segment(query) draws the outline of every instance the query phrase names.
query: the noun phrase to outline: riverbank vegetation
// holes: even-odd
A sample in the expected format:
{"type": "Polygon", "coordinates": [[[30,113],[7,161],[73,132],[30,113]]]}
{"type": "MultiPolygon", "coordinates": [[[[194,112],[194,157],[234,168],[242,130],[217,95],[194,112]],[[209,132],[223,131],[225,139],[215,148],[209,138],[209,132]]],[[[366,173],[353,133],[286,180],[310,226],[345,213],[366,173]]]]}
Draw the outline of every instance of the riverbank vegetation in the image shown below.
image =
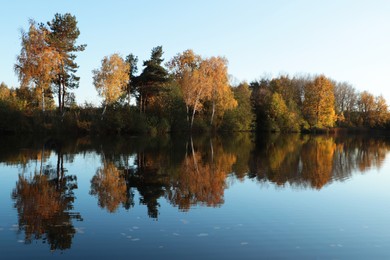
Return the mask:
{"type": "Polygon", "coordinates": [[[150,59],[143,62],[139,73],[137,56],[131,53],[124,57],[116,53],[102,57],[101,67],[92,71],[93,83],[98,93],[103,99],[101,106],[95,106],[88,103],[81,105],[76,104],[73,90],[79,87],[79,78],[77,72],[76,54],[86,48],[85,44],[77,44],[79,33],[76,17],[70,14],[56,14],[52,21],[43,24],[31,20],[28,31],[21,32],[21,50],[16,61],[15,70],[21,85],[11,88],[4,83],[0,84],[0,133],[36,133],[40,132],[105,134],[109,133],[132,134],[177,132],[256,131],[286,132],[319,131],[327,131],[335,128],[360,129],[384,129],[389,127],[389,114],[386,100],[381,96],[375,96],[366,91],[360,92],[346,82],[338,82],[323,75],[302,75],[296,76],[282,75],[272,78],[264,77],[249,83],[243,82],[233,85],[229,79],[227,59],[219,56],[203,57],[188,49],[165,61],[162,45],[152,49],[150,59]]]}

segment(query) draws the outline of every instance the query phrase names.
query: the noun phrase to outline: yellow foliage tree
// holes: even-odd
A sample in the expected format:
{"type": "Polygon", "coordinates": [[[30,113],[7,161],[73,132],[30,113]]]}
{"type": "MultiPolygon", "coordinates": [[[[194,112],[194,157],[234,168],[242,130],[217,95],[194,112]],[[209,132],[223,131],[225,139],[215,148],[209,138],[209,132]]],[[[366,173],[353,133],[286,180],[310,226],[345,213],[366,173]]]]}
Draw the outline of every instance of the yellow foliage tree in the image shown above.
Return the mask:
{"type": "Polygon", "coordinates": [[[93,75],[93,83],[99,94],[99,95],[103,97],[105,105],[110,105],[117,101],[120,96],[125,93],[129,78],[130,65],[124,61],[124,59],[118,54],[112,54],[111,56],[107,56],[102,59],[100,69],[96,69],[92,71],[93,75]]]}
{"type": "Polygon", "coordinates": [[[228,83],[227,63],[228,63],[226,59],[221,57],[212,57],[207,59],[202,62],[201,67],[204,71],[203,76],[205,74],[204,83],[210,91],[206,91],[206,93],[209,93],[209,98],[212,103],[212,109],[210,123],[212,126],[214,119],[215,115],[222,117],[225,111],[237,107],[237,102],[234,97],[234,95],[228,83]]]}
{"type": "Polygon", "coordinates": [[[211,124],[212,124],[216,112],[222,116],[224,112],[237,106],[237,102],[228,84],[227,61],[225,58],[217,57],[212,57],[208,59],[203,59],[191,50],[187,50],[182,53],[175,56],[168,64],[169,67],[173,73],[182,91],[184,101],[186,105],[187,113],[187,120],[192,128],[195,113],[202,110],[205,101],[211,101],[212,105],[211,124]]]}
{"type": "Polygon", "coordinates": [[[192,126],[195,114],[197,111],[201,111],[203,107],[203,103],[201,101],[204,97],[208,95],[207,90],[207,85],[202,83],[202,74],[200,71],[200,67],[202,62],[202,58],[191,50],[187,50],[182,53],[175,56],[168,64],[169,67],[175,76],[175,78],[179,85],[183,95],[183,99],[186,105],[187,117],[187,122],[192,126]]]}
{"type": "Polygon", "coordinates": [[[364,126],[371,127],[383,127],[387,122],[389,117],[387,104],[385,99],[381,96],[376,97],[367,91],[363,91],[359,96],[358,105],[358,110],[360,113],[361,122],[364,126]]]}
{"type": "Polygon", "coordinates": [[[336,117],[334,107],[334,87],[331,81],[322,75],[317,77],[311,82],[305,85],[304,90],[304,94],[303,111],[307,121],[311,128],[320,128],[333,127],[336,120],[336,117]]]}

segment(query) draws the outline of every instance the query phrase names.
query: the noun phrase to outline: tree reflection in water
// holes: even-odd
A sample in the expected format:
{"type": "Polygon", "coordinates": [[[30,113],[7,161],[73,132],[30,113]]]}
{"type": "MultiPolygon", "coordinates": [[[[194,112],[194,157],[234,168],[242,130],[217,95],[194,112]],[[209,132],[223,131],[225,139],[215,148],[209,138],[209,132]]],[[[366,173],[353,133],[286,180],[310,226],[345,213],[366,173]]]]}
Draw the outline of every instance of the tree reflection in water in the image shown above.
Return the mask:
{"type": "Polygon", "coordinates": [[[322,187],[335,181],[342,181],[351,177],[353,173],[363,173],[372,167],[380,167],[382,164],[386,155],[390,149],[390,144],[386,139],[378,138],[369,138],[362,136],[298,136],[280,137],[272,141],[268,141],[258,144],[258,148],[253,150],[250,161],[251,168],[249,178],[255,178],[261,182],[270,182],[280,186],[287,184],[299,188],[308,188],[321,189],[322,187]]]}
{"type": "Polygon", "coordinates": [[[98,169],[91,181],[91,189],[90,194],[98,197],[98,205],[103,208],[105,208],[110,212],[115,212],[119,206],[120,203],[125,203],[127,199],[126,196],[126,184],[124,179],[123,172],[119,171],[117,167],[111,162],[104,161],[102,167],[98,169]]]}
{"type": "MultiPolygon", "coordinates": [[[[15,206],[18,210],[20,229],[25,231],[27,243],[40,238],[47,240],[53,249],[64,249],[69,247],[75,232],[71,219],[81,219],[79,213],[70,213],[74,200],[73,190],[77,187],[75,176],[66,175],[63,167],[64,159],[71,161],[76,153],[84,154],[94,151],[101,155],[101,162],[90,182],[90,194],[96,197],[99,206],[112,214],[122,207],[128,210],[135,206],[135,199],[138,194],[138,204],[145,205],[150,218],[157,219],[159,215],[160,201],[164,199],[180,210],[187,211],[196,206],[218,207],[224,203],[224,193],[229,184],[251,178],[261,183],[271,183],[279,187],[289,186],[300,189],[320,189],[335,181],[341,181],[350,178],[352,174],[363,173],[372,168],[380,168],[390,148],[390,142],[385,138],[361,136],[323,135],[283,135],[257,136],[256,142],[248,134],[238,134],[232,137],[198,137],[141,139],[143,138],[108,140],[80,139],[75,142],[69,142],[62,146],[52,147],[57,153],[57,162],[54,167],[41,165],[40,173],[28,178],[21,174],[12,195],[15,201],[15,206]]],[[[25,170],[29,155],[42,162],[51,153],[46,149],[24,149],[20,154],[10,153],[4,155],[0,153],[0,160],[13,164],[19,161],[25,170]]]]}
{"type": "Polygon", "coordinates": [[[248,135],[238,135],[234,138],[190,138],[174,145],[170,143],[156,147],[145,145],[140,149],[135,147],[131,156],[135,157],[133,166],[127,164],[128,156],[120,152],[121,156],[109,156],[103,155],[103,165],[92,179],[91,184],[91,194],[98,196],[98,204],[110,212],[114,212],[121,203],[127,210],[134,206],[134,195],[137,190],[140,197],[139,204],[147,206],[149,217],[157,219],[159,214],[159,200],[163,198],[184,212],[197,205],[217,207],[224,203],[224,192],[227,187],[227,176],[233,176],[239,180],[243,180],[246,176],[262,183],[266,182],[281,186],[289,185],[296,188],[307,188],[320,189],[334,181],[341,181],[347,179],[354,172],[363,172],[371,167],[380,167],[390,147],[388,142],[384,139],[368,139],[364,137],[291,135],[285,136],[268,136],[256,143],[251,141],[248,135]]]}
{"type": "Polygon", "coordinates": [[[210,140],[209,149],[202,150],[194,148],[192,137],[190,141],[191,144],[189,153],[187,154],[182,162],[177,174],[171,178],[171,188],[166,196],[173,205],[177,206],[182,210],[189,210],[191,206],[199,204],[214,207],[223,204],[224,190],[226,187],[226,176],[232,172],[232,166],[236,161],[236,155],[224,151],[221,143],[215,144],[214,140],[210,140]]]}
{"type": "Polygon", "coordinates": [[[25,243],[30,243],[34,240],[42,240],[50,245],[50,250],[64,250],[70,248],[76,231],[72,223],[72,219],[82,220],[80,213],[71,212],[75,198],[73,190],[77,188],[77,183],[76,176],[72,175],[65,175],[65,170],[63,166],[63,155],[60,148],[57,151],[57,167],[54,168],[49,165],[45,166],[43,165],[45,157],[49,155],[43,148],[41,153],[38,157],[41,162],[40,172],[37,172],[27,178],[24,174],[20,174],[15,188],[12,193],[12,197],[15,202],[14,206],[17,210],[19,231],[24,231],[25,235],[25,243]]]}

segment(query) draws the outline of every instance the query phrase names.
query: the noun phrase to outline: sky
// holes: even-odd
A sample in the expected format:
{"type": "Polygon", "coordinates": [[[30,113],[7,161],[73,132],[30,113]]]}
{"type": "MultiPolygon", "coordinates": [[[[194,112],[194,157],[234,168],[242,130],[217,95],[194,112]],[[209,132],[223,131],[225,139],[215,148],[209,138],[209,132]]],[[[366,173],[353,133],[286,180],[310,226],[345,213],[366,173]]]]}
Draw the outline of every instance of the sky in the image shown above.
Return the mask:
{"type": "Polygon", "coordinates": [[[17,56],[20,52],[21,29],[27,30],[29,18],[45,23],[53,19],[55,13],[70,13],[76,17],[81,34],[77,44],[87,44],[86,50],[77,54],[76,62],[80,65],[77,75],[81,77],[79,89],[75,91],[77,104],[87,102],[99,105],[101,101],[92,83],[92,70],[99,68],[103,57],[117,52],[124,57],[130,53],[139,57],[138,69],[142,71],[142,61],[148,59],[152,48],[162,44],[166,62],[178,53],[190,49],[204,57],[223,56],[229,60],[229,73],[238,81],[252,81],[265,76],[278,76],[282,74],[293,76],[299,74],[323,74],[339,82],[347,81],[359,91],[367,90],[375,95],[383,95],[389,103],[390,99],[390,10],[390,1],[328,0],[271,0],[267,1],[253,0],[201,0],[193,1],[175,0],[109,1],[71,0],[55,1],[51,0],[33,1],[12,0],[3,2],[1,6],[0,19],[0,82],[4,82],[9,86],[18,87],[19,83],[13,69],[17,56]]]}

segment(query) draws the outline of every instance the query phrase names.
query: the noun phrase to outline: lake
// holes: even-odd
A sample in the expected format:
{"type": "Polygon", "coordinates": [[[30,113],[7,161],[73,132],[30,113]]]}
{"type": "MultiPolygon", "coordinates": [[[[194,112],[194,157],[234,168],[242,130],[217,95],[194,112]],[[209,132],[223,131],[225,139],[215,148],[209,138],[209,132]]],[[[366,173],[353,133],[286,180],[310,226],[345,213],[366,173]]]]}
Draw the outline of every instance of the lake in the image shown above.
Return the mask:
{"type": "Polygon", "coordinates": [[[359,258],[390,259],[390,139],[383,136],[339,135],[278,135],[256,136],[249,134],[236,134],[232,136],[121,137],[115,138],[102,137],[58,138],[2,137],[0,143],[0,245],[1,259],[85,258],[156,259],[230,259],[292,258],[296,259],[317,258],[359,258]]]}

